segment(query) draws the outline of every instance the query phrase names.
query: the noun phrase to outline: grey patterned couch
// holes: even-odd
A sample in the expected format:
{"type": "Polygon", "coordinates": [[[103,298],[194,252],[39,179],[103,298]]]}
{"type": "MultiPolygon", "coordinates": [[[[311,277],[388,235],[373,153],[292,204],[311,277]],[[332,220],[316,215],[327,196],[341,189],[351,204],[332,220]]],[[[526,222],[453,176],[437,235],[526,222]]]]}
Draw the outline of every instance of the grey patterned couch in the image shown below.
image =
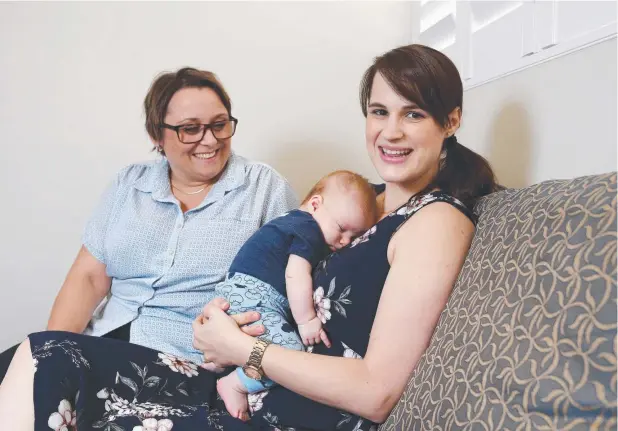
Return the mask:
{"type": "Polygon", "coordinates": [[[617,374],[616,370],[617,326],[617,288],[616,173],[567,180],[548,181],[523,189],[510,189],[495,193],[480,201],[475,211],[479,216],[478,228],[468,257],[428,348],[416,369],[401,400],[380,430],[615,430],[617,425],[617,374]]]}

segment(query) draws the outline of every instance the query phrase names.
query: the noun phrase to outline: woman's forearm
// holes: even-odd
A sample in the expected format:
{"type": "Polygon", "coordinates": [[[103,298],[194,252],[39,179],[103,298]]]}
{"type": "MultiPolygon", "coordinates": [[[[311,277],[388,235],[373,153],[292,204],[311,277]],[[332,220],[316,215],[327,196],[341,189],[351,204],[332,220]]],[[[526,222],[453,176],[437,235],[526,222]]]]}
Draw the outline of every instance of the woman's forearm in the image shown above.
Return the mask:
{"type": "Polygon", "coordinates": [[[292,391],[318,402],[356,414],[375,422],[383,422],[396,402],[393,396],[377,377],[377,373],[373,373],[366,361],[360,359],[336,357],[314,354],[287,349],[276,345],[272,345],[267,348],[263,358],[262,365],[266,375],[271,379],[292,391]]]}
{"type": "Polygon", "coordinates": [[[105,265],[95,259],[86,249],[82,247],[57,296],[53,305],[48,323],[47,330],[61,330],[79,333],[83,332],[91,318],[93,311],[108,293],[111,286],[111,280],[106,274],[105,265]]]}
{"type": "Polygon", "coordinates": [[[71,280],[67,279],[55,300],[52,308],[47,328],[49,330],[59,330],[79,333],[83,332],[91,318],[94,310],[106,295],[106,293],[96,289],[91,281],[87,279],[81,280],[71,280]]]}
{"type": "MultiPolygon", "coordinates": [[[[261,364],[267,377],[296,393],[318,402],[356,414],[375,422],[384,422],[403,392],[403,386],[389,385],[385,376],[392,373],[392,369],[381,366],[379,361],[314,354],[288,349],[272,344],[265,351],[261,364]]],[[[259,315],[254,316],[245,322],[240,322],[229,316],[224,311],[230,305],[222,298],[216,298],[204,308],[204,313],[193,323],[194,335],[194,345],[213,361],[223,367],[232,365],[241,366],[247,362],[255,344],[255,338],[237,331],[238,326],[257,320],[259,315]]],[[[237,316],[249,317],[249,312],[237,316]]]]}

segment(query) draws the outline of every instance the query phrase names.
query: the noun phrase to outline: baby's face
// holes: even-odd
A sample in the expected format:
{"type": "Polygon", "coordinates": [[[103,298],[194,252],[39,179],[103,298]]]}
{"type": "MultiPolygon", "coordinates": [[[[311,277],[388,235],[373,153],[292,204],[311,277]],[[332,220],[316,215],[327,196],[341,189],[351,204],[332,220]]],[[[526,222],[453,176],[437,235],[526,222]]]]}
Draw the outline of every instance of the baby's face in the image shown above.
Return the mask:
{"type": "Polygon", "coordinates": [[[347,195],[339,193],[329,193],[321,206],[315,211],[314,216],[320,227],[324,235],[327,244],[332,251],[338,250],[346,246],[356,237],[362,234],[374,224],[375,220],[363,211],[360,201],[352,195],[347,195]]]}

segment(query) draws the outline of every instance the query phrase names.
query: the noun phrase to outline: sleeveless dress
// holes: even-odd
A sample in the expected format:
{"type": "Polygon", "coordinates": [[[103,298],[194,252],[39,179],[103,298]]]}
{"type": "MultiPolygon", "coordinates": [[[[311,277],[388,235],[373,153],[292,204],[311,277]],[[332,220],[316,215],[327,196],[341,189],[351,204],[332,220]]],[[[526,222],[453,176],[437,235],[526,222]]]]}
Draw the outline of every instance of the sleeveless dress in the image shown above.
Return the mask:
{"type": "MultiPolygon", "coordinates": [[[[34,393],[35,415],[35,430],[171,431],[216,430],[376,430],[376,425],[365,419],[310,400],[279,386],[248,396],[252,419],[245,423],[230,417],[216,391],[216,375],[202,369],[195,363],[128,342],[57,331],[31,333],[30,339],[35,368],[34,393]]],[[[332,344],[330,349],[321,344],[312,347],[313,354],[358,358],[365,354],[382,289],[390,267],[387,258],[387,247],[392,236],[405,221],[423,207],[434,202],[446,202],[460,210],[474,222],[473,214],[457,199],[438,191],[411,198],[408,202],[388,215],[346,247],[326,257],[314,270],[314,301],[317,314],[325,325],[332,344]]]]}

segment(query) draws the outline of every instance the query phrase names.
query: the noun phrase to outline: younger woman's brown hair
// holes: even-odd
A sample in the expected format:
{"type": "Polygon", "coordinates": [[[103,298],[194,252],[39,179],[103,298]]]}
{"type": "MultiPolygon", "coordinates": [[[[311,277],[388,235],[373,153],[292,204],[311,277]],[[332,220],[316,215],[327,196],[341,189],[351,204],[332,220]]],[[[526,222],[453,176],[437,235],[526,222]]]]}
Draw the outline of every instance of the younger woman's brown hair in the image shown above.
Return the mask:
{"type": "MultiPolygon", "coordinates": [[[[445,129],[449,126],[449,114],[456,108],[462,109],[463,91],[462,82],[457,68],[447,56],[427,46],[414,44],[394,49],[378,57],[365,73],[361,83],[360,100],[363,113],[367,117],[367,107],[370,100],[373,81],[377,73],[383,77],[395,92],[404,98],[416,104],[445,129]]],[[[445,157],[441,160],[439,172],[426,190],[438,188],[462,201],[468,207],[472,209],[478,198],[498,190],[494,173],[488,162],[481,156],[460,144],[454,135],[444,140],[442,151],[445,157]]]]}

